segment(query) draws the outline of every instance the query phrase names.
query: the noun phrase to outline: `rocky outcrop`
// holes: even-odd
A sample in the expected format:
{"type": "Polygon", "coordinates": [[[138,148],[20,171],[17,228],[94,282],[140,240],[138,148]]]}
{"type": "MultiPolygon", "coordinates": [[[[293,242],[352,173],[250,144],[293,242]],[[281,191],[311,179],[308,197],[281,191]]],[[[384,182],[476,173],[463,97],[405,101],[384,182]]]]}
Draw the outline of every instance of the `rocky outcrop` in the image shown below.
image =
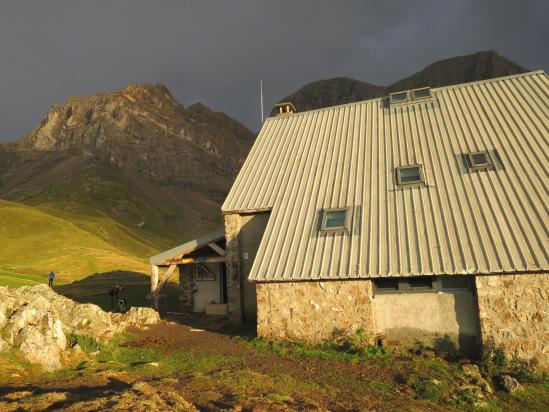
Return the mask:
{"type": "Polygon", "coordinates": [[[60,368],[66,358],[71,356],[73,349],[70,345],[68,337],[72,334],[86,335],[99,339],[107,339],[131,326],[141,326],[154,324],[160,321],[158,313],[149,308],[132,308],[125,314],[111,314],[92,304],[80,304],[59,295],[45,285],[38,285],[31,287],[23,287],[15,289],[0,287],[0,351],[5,351],[12,347],[18,348],[29,362],[42,365],[46,370],[54,370],[60,368]]]}

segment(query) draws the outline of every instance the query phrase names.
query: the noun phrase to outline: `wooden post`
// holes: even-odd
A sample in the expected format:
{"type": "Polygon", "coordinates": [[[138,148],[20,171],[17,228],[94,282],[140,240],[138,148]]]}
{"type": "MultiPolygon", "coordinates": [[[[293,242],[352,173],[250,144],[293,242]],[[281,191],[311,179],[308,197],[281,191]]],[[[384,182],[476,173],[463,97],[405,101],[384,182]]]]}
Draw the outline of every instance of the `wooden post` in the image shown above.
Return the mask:
{"type": "Polygon", "coordinates": [[[158,291],[157,293],[159,274],[159,267],[155,265],[151,265],[151,291],[152,307],[156,310],[158,311],[158,291]]]}
{"type": "Polygon", "coordinates": [[[161,281],[159,283],[159,270],[158,266],[152,265],[151,281],[151,293],[153,308],[158,311],[159,309],[159,295],[161,290],[177,266],[176,264],[171,264],[166,271],[161,281]]]}

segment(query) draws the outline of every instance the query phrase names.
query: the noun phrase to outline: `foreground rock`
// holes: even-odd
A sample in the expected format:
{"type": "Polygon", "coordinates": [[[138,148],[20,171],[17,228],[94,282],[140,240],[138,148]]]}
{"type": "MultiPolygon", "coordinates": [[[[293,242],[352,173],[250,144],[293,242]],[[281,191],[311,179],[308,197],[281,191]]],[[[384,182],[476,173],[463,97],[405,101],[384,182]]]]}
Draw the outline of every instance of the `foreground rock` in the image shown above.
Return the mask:
{"type": "Polygon", "coordinates": [[[15,289],[0,287],[0,351],[5,351],[12,347],[17,347],[29,362],[41,365],[49,371],[61,368],[64,360],[73,355],[73,349],[70,345],[67,337],[73,334],[86,335],[98,339],[107,339],[131,326],[141,326],[154,324],[160,321],[158,313],[149,308],[132,308],[125,314],[112,314],[104,311],[96,305],[90,304],[80,304],[72,300],[59,295],[45,285],[39,285],[31,287],[23,287],[15,289]]]}

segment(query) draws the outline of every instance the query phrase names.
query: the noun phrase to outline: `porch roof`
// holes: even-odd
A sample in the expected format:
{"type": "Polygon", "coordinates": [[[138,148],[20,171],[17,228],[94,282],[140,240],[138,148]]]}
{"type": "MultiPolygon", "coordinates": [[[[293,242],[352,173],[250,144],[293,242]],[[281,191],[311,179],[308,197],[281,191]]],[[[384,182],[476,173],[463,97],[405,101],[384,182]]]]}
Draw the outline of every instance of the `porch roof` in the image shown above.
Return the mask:
{"type": "Polygon", "coordinates": [[[149,260],[152,265],[160,266],[164,266],[172,264],[174,260],[181,259],[183,256],[193,252],[201,248],[209,246],[211,244],[224,239],[225,235],[224,229],[222,229],[212,232],[202,237],[195,239],[151,257],[149,260]]]}

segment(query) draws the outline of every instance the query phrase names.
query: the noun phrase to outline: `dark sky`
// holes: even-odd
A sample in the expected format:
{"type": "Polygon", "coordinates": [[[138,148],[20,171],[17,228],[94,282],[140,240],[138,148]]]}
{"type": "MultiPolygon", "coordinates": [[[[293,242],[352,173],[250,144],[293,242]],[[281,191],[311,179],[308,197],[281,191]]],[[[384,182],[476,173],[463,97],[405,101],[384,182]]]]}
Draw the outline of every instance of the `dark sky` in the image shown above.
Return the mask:
{"type": "Polygon", "coordinates": [[[377,84],[386,85],[415,72],[434,61],[453,56],[492,49],[530,69],[546,69],[549,65],[547,42],[549,38],[549,0],[404,1],[238,0],[201,1],[139,0],[2,0],[0,7],[0,141],[16,140],[37,124],[52,103],[62,104],[67,97],[120,88],[130,82],[164,83],[184,105],[200,101],[241,121],[255,131],[259,128],[259,80],[264,82],[265,113],[269,112],[274,102],[309,82],[330,77],[347,76],[377,84]]]}

